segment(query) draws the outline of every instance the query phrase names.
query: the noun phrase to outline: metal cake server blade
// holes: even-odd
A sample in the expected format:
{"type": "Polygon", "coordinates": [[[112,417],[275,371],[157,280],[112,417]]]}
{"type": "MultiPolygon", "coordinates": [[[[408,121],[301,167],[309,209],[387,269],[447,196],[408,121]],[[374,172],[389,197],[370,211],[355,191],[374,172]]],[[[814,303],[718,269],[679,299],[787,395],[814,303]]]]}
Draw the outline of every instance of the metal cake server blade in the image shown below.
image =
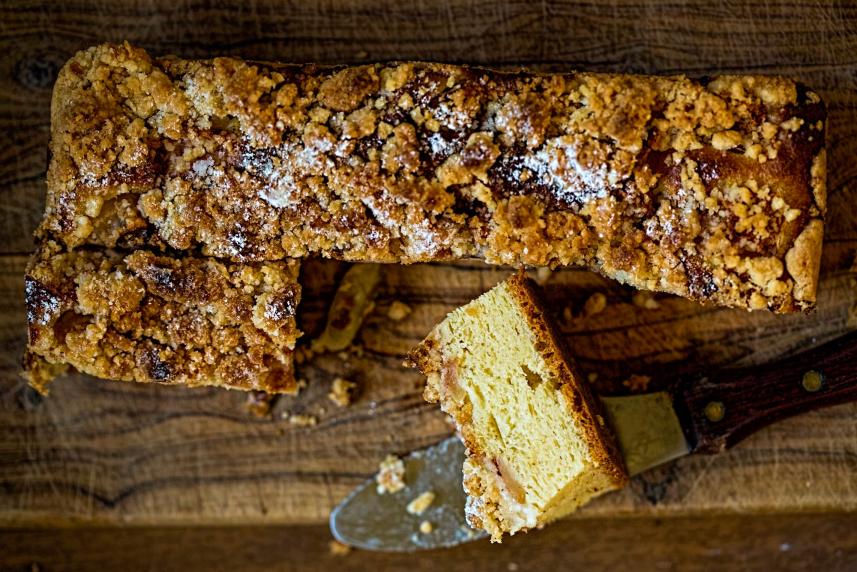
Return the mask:
{"type": "Polygon", "coordinates": [[[359,486],[332,511],[330,518],[330,528],[335,538],[341,542],[362,549],[396,552],[455,546],[463,542],[488,537],[485,532],[471,529],[464,520],[466,496],[462,486],[462,466],[464,459],[464,446],[457,437],[450,437],[433,446],[413,452],[404,458],[406,487],[395,493],[378,494],[376,480],[370,479],[359,486]],[[436,495],[433,503],[420,515],[409,514],[406,509],[411,500],[425,491],[431,491],[436,495]],[[425,535],[418,530],[423,521],[431,522],[433,531],[425,535]]]}
{"type": "MultiPolygon", "coordinates": [[[[457,437],[451,437],[433,446],[412,453],[404,458],[406,487],[396,493],[378,494],[375,479],[367,480],[336,507],[330,516],[330,529],[337,540],[358,548],[394,552],[455,546],[464,542],[488,537],[484,531],[471,529],[466,522],[464,509],[466,498],[462,485],[462,464],[464,460],[464,446],[457,437]],[[436,496],[431,506],[421,515],[411,515],[406,510],[408,503],[424,491],[433,491],[436,496]],[[433,529],[429,534],[418,531],[423,521],[431,522],[433,529]]],[[[638,396],[607,398],[603,400],[630,472],[635,474],[686,454],[690,451],[668,393],[662,392],[638,396]]]]}

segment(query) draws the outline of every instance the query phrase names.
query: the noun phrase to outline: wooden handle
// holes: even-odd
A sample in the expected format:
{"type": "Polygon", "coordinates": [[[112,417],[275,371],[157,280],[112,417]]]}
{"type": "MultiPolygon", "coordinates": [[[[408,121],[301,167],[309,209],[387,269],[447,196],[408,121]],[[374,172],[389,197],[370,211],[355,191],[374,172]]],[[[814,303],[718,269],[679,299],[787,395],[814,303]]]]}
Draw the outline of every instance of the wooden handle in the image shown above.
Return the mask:
{"type": "Polygon", "coordinates": [[[753,432],[778,420],[800,413],[857,399],[857,332],[851,332],[827,344],[779,362],[741,370],[724,370],[695,382],[681,383],[675,395],[676,407],[680,414],[693,452],[718,453],[735,444],[753,432]]]}

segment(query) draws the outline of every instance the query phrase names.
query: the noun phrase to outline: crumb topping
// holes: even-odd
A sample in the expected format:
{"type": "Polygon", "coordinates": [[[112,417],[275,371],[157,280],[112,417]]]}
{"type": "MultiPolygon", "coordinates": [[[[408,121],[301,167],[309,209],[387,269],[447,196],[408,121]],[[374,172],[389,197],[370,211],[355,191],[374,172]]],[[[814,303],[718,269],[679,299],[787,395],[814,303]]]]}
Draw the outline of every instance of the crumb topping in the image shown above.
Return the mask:
{"type": "Polygon", "coordinates": [[[350,260],[406,263],[478,257],[495,264],[588,267],[635,286],[733,306],[789,311],[812,307],[817,276],[801,261],[792,272],[785,256],[805,259],[819,250],[805,232],[824,218],[825,202],[823,145],[825,110],[817,95],[789,79],[760,76],[723,76],[699,82],[686,78],[589,74],[515,74],[443,64],[397,63],[335,68],[248,62],[230,58],[196,61],[156,57],[127,45],[101,45],[79,53],[63,69],[55,92],[48,208],[39,236],[54,236],[69,246],[89,244],[185,249],[201,246],[204,254],[236,260],[271,260],[315,254],[350,260]],[[758,281],[749,278],[757,259],[779,259],[782,269],[768,265],[758,281]]]}
{"type": "Polygon", "coordinates": [[[395,493],[401,490],[405,487],[405,469],[404,462],[399,458],[393,455],[389,455],[379,464],[379,471],[376,476],[377,488],[378,494],[395,493]]]}
{"type": "Polygon", "coordinates": [[[297,262],[233,263],[203,258],[176,258],[139,250],[129,253],[83,250],[69,252],[49,241],[35,254],[26,273],[25,285],[29,330],[28,352],[51,364],[67,363],[83,373],[116,380],[219,386],[284,394],[296,390],[292,360],[293,350],[298,333],[294,311],[300,299],[297,262]]]}

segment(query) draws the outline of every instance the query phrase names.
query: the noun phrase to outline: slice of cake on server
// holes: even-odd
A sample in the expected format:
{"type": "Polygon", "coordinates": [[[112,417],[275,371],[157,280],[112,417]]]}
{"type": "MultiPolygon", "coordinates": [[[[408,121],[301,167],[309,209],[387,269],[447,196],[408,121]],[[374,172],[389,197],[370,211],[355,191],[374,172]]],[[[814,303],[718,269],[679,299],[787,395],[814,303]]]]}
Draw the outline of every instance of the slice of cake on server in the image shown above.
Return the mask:
{"type": "Polygon", "coordinates": [[[535,285],[521,272],[446,317],[410,355],[408,361],[428,376],[425,397],[429,402],[439,402],[443,411],[451,416],[468,451],[463,469],[469,525],[489,531],[493,541],[499,542],[504,534],[538,528],[577,509],[592,498],[625,485],[628,479],[622,460],[595,398],[577,372],[545,311],[535,285]]]}

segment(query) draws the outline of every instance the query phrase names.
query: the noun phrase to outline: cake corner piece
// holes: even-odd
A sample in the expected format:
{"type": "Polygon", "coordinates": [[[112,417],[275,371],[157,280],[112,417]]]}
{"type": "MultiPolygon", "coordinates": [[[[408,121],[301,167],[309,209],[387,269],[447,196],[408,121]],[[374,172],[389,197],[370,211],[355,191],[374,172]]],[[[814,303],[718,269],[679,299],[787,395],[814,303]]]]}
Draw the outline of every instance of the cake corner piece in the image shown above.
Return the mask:
{"type": "Polygon", "coordinates": [[[623,487],[629,478],[596,399],[575,369],[546,312],[536,285],[521,273],[508,279],[470,303],[450,313],[409,356],[409,363],[427,375],[425,399],[440,403],[442,410],[451,416],[468,452],[463,468],[469,525],[489,531],[493,541],[500,542],[503,535],[540,527],[571,512],[600,494],[623,487]]]}
{"type": "Polygon", "coordinates": [[[45,395],[53,378],[72,369],[104,379],[265,391],[271,393],[292,393],[297,389],[293,361],[294,346],[300,334],[294,314],[301,295],[298,263],[290,260],[267,263],[233,263],[204,258],[159,255],[143,250],[122,253],[110,250],[67,250],[53,241],[44,241],[31,259],[25,274],[28,338],[22,374],[33,388],[45,395]]]}

